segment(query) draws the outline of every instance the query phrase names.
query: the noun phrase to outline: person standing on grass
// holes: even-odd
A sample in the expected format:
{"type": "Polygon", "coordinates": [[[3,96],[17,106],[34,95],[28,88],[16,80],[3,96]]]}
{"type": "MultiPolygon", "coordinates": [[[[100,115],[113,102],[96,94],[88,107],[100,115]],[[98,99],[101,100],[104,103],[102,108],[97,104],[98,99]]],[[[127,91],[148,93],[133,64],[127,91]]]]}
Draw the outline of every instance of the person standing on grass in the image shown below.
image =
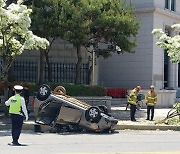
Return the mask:
{"type": "Polygon", "coordinates": [[[154,117],[154,108],[157,102],[157,95],[154,90],[154,85],[152,85],[151,84],[150,89],[147,94],[146,97],[147,112],[147,119],[145,120],[151,120],[152,121],[154,117]],[[150,111],[151,113],[151,119],[150,116],[150,111]]]}
{"type": "Polygon", "coordinates": [[[19,138],[21,133],[23,122],[24,116],[25,114],[25,118],[26,122],[28,119],[28,115],[26,107],[24,98],[21,96],[19,95],[22,93],[23,87],[19,85],[15,85],[14,87],[15,95],[11,97],[5,102],[6,106],[9,106],[9,111],[12,124],[12,141],[13,139],[12,143],[7,144],[9,145],[16,146],[21,146],[21,145],[18,141],[19,138]]]}

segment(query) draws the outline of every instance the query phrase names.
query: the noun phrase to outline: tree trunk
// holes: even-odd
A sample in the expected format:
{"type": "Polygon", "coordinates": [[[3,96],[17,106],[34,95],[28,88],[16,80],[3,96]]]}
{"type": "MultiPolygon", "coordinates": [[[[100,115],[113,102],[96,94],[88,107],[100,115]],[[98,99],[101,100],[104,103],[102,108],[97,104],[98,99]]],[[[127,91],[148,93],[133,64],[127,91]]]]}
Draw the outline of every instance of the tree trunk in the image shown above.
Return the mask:
{"type": "Polygon", "coordinates": [[[14,71],[13,66],[13,64],[12,64],[8,71],[8,82],[12,82],[15,81],[14,71]]]}
{"type": "Polygon", "coordinates": [[[80,77],[81,71],[82,59],[81,50],[81,46],[77,46],[77,54],[78,60],[76,66],[76,77],[75,82],[76,84],[80,84],[80,77]]]}
{"type": "MultiPolygon", "coordinates": [[[[4,88],[4,98],[3,102],[6,103],[4,102],[8,100],[8,75],[9,69],[10,67],[8,66],[10,66],[12,62],[10,62],[5,58],[3,58],[2,66],[3,72],[3,79],[2,77],[4,88]]],[[[8,109],[4,103],[4,112],[7,117],[8,115],[8,109]]]]}
{"type": "Polygon", "coordinates": [[[48,52],[46,50],[45,52],[45,56],[48,69],[48,81],[51,82],[52,82],[52,69],[51,64],[49,60],[48,52]]]}
{"type": "Polygon", "coordinates": [[[39,70],[39,74],[38,85],[41,85],[43,83],[44,79],[44,70],[45,64],[44,59],[45,55],[45,51],[41,49],[40,52],[40,59],[39,70]]]}
{"type": "Polygon", "coordinates": [[[8,75],[10,74],[8,74],[10,66],[12,62],[10,62],[5,58],[3,58],[2,66],[3,74],[3,79],[2,77],[4,88],[4,96],[5,102],[8,98],[8,94],[7,96],[8,93],[7,91],[8,89],[8,75]]]}
{"type": "Polygon", "coordinates": [[[88,75],[88,81],[89,83],[88,84],[92,85],[92,72],[93,71],[92,67],[93,69],[92,64],[90,64],[88,75]]]}
{"type": "Polygon", "coordinates": [[[53,37],[51,40],[47,38],[46,38],[50,43],[49,47],[46,51],[45,49],[45,57],[48,69],[48,81],[51,82],[52,82],[52,68],[51,64],[49,60],[49,55],[48,55],[52,46],[53,43],[56,39],[56,37],[53,37]]]}
{"type": "Polygon", "coordinates": [[[8,108],[5,104],[5,101],[9,100],[8,99],[8,72],[4,77],[4,82],[3,80],[4,86],[4,101],[3,99],[4,105],[4,113],[7,118],[8,116],[8,108]]]}

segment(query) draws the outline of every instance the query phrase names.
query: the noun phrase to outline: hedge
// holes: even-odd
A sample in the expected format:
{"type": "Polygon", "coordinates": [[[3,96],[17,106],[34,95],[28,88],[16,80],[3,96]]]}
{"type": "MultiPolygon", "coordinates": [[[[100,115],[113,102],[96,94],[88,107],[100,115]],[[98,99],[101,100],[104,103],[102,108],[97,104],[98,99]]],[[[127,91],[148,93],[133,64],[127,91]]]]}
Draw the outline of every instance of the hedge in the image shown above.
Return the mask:
{"type": "MultiPolygon", "coordinates": [[[[63,84],[57,83],[45,83],[50,86],[52,90],[57,86],[59,86],[60,85],[65,87],[67,92],[67,95],[72,96],[106,96],[106,88],[99,86],[93,86],[82,84],[62,83],[63,84]]],[[[19,84],[23,86],[27,85],[29,87],[29,91],[30,95],[34,95],[34,92],[36,92],[38,88],[39,87],[35,84],[37,83],[23,82],[12,82],[14,83],[10,83],[8,84],[12,87],[17,84],[19,84]]],[[[0,84],[0,95],[3,95],[4,91],[3,90],[3,85],[1,81],[0,84]]]]}

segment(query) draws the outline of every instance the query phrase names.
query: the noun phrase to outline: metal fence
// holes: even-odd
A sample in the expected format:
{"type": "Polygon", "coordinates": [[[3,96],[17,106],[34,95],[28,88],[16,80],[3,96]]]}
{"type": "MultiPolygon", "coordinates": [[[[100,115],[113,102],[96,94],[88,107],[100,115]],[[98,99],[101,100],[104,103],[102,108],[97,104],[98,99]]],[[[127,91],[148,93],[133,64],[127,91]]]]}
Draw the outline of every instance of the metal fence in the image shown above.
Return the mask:
{"type": "MultiPolygon", "coordinates": [[[[12,66],[10,74],[11,74],[11,78],[16,81],[29,82],[37,82],[38,80],[39,70],[38,66],[39,66],[37,62],[27,61],[15,61],[12,66]]],[[[74,63],[52,63],[50,64],[51,68],[52,78],[52,82],[69,83],[75,83],[76,69],[76,64],[74,63]]],[[[83,84],[89,84],[89,64],[82,64],[81,70],[80,81],[83,84]]],[[[47,64],[45,64],[44,75],[44,81],[47,82],[48,82],[48,68],[47,64]]],[[[2,73],[2,69],[0,67],[0,73],[2,73]]],[[[0,62],[2,63],[1,60],[0,62]]]]}
{"type": "MultiPolygon", "coordinates": [[[[52,82],[71,83],[75,83],[76,71],[76,64],[74,63],[52,63],[50,64],[52,76],[52,82]]],[[[89,65],[87,64],[82,64],[80,74],[80,83],[85,84],[89,84],[89,65]]],[[[45,81],[48,81],[48,67],[46,63],[45,68],[45,81]]]]}
{"type": "Polygon", "coordinates": [[[13,74],[12,72],[14,80],[16,81],[31,82],[37,82],[38,78],[38,63],[29,61],[15,61],[12,66],[13,74]]]}

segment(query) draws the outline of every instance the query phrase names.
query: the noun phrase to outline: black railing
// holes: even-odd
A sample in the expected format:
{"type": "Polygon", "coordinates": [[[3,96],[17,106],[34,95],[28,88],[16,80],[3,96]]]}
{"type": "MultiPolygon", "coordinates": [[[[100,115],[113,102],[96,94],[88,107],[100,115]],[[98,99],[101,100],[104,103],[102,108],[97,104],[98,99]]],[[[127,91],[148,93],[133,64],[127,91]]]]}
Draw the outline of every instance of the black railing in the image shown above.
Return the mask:
{"type": "MultiPolygon", "coordinates": [[[[15,61],[12,66],[10,72],[11,70],[11,79],[12,77],[14,81],[31,82],[37,82],[38,80],[38,74],[39,74],[38,70],[39,70],[37,62],[27,61],[15,61]]],[[[52,63],[50,64],[51,70],[51,78],[52,82],[69,83],[75,83],[76,71],[76,64],[74,63],[52,63]]],[[[80,82],[83,84],[89,84],[89,65],[87,64],[82,64],[81,71],[80,82]]],[[[47,82],[49,81],[48,76],[50,73],[48,72],[48,68],[47,64],[45,64],[44,75],[44,81],[47,82]]],[[[2,71],[0,68],[0,73],[2,73],[2,71]]],[[[1,64],[1,60],[0,62],[1,64]]]]}
{"type": "Polygon", "coordinates": [[[38,76],[38,64],[35,62],[25,61],[27,62],[21,61],[15,61],[12,66],[13,70],[14,80],[16,81],[31,82],[37,82],[38,76]]]}
{"type": "MultiPolygon", "coordinates": [[[[53,82],[70,83],[75,83],[76,71],[76,64],[74,63],[51,63],[50,65],[51,69],[50,67],[52,79],[53,82]]],[[[80,72],[80,82],[84,84],[88,84],[89,82],[89,65],[87,64],[82,64],[80,72]]],[[[45,81],[48,81],[48,74],[49,76],[48,67],[46,63],[45,70],[45,81]]]]}

